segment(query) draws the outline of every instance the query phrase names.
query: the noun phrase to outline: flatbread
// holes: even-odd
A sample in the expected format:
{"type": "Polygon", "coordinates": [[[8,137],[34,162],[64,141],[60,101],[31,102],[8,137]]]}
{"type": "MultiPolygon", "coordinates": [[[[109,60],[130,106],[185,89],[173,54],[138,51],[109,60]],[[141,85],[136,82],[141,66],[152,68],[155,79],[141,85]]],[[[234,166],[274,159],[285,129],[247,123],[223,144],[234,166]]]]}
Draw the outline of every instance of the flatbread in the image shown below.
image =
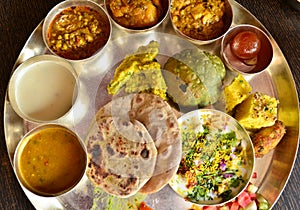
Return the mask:
{"type": "Polygon", "coordinates": [[[101,119],[103,117],[107,117],[109,116],[121,118],[125,120],[125,119],[129,121],[130,121],[129,114],[129,113],[131,109],[131,104],[132,100],[135,95],[136,94],[129,94],[130,95],[112,97],[114,98],[109,102],[101,108],[100,109],[96,114],[96,119],[97,121],[101,119]]]}
{"type": "Polygon", "coordinates": [[[143,124],[154,141],[157,152],[156,164],[152,176],[146,184],[141,188],[139,192],[147,194],[156,192],[163,188],[177,171],[181,159],[182,147],[181,148],[180,129],[177,120],[178,112],[174,112],[174,109],[165,101],[156,95],[149,93],[139,93],[137,94],[131,94],[113,98],[113,100],[101,108],[96,115],[96,121],[101,122],[105,117],[120,118],[129,122],[139,122],[143,124]]]}
{"type": "Polygon", "coordinates": [[[156,162],[157,150],[153,141],[153,140],[144,126],[136,120],[132,122],[116,117],[104,116],[96,120],[90,128],[86,142],[88,154],[88,164],[87,175],[94,184],[100,187],[109,194],[120,197],[128,197],[137,193],[152,176],[156,162]]]}
{"type": "Polygon", "coordinates": [[[156,95],[144,93],[136,94],[132,99],[132,104],[131,109],[129,114],[131,119],[135,119],[144,124],[155,143],[158,153],[155,169],[152,177],[139,192],[148,194],[156,192],[164,187],[168,183],[171,178],[176,172],[178,168],[181,159],[182,147],[181,148],[180,130],[176,115],[175,114],[169,104],[156,95]]]}

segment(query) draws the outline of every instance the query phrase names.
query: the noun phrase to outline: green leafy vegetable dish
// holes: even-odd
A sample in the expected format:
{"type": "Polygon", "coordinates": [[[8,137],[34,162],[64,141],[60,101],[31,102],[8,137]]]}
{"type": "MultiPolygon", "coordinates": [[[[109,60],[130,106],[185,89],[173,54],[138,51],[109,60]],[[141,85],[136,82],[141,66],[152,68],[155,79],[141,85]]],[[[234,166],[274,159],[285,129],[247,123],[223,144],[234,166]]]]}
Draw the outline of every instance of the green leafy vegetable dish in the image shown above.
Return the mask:
{"type": "Polygon", "coordinates": [[[199,109],[188,113],[179,118],[180,129],[182,142],[183,154],[179,168],[175,176],[171,179],[170,184],[174,191],[180,195],[185,199],[191,202],[202,205],[211,205],[222,204],[233,199],[243,191],[249,182],[252,176],[254,165],[254,152],[250,137],[234,118],[222,112],[211,109],[199,109]]]}

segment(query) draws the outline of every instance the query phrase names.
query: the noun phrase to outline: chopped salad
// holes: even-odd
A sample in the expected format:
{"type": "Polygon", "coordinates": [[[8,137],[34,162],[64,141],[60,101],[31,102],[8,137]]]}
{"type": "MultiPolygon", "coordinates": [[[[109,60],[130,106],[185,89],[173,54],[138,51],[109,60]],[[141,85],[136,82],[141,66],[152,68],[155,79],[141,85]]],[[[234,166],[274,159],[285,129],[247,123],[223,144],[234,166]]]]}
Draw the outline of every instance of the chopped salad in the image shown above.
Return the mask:
{"type": "Polygon", "coordinates": [[[203,129],[200,131],[194,131],[194,129],[183,130],[181,134],[182,136],[183,148],[184,154],[177,173],[185,182],[187,190],[186,199],[193,202],[216,200],[226,201],[232,198],[234,195],[235,190],[245,186],[246,182],[243,178],[243,172],[241,169],[247,153],[241,144],[241,140],[237,138],[235,131],[225,131],[210,127],[207,123],[207,125],[202,125],[203,129]]]}

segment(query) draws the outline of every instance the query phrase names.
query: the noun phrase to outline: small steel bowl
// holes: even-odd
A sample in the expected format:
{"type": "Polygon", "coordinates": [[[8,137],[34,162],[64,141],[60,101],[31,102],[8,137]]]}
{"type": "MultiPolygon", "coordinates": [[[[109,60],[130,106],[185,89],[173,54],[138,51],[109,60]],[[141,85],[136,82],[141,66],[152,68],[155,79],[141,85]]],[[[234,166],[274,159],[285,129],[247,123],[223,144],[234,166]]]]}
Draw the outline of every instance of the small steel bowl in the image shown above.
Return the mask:
{"type": "Polygon", "coordinates": [[[86,148],[82,141],[73,131],[66,127],[58,124],[43,124],[31,130],[21,139],[16,148],[14,155],[14,167],[16,175],[22,187],[36,195],[44,197],[53,197],[61,195],[68,192],[76,187],[82,179],[87,169],[87,153],[86,148]]]}
{"type": "Polygon", "coordinates": [[[79,85],[77,79],[78,78],[77,74],[70,63],[59,57],[52,55],[41,55],[30,58],[18,66],[11,76],[8,87],[8,94],[10,103],[15,112],[22,118],[28,121],[36,123],[40,123],[53,122],[66,116],[70,113],[74,103],[76,101],[79,89],[79,85]]]}
{"type": "Polygon", "coordinates": [[[264,71],[268,67],[272,60],[273,56],[273,51],[272,44],[267,34],[257,27],[252,25],[246,24],[242,24],[233,27],[225,34],[222,40],[221,45],[221,57],[226,66],[231,70],[236,71],[245,75],[255,74],[264,71]],[[256,60],[256,64],[252,64],[250,65],[236,56],[234,54],[231,49],[231,43],[235,36],[239,33],[245,31],[250,31],[255,33],[259,39],[261,44],[260,50],[257,56],[256,60]]]}
{"type": "Polygon", "coordinates": [[[158,19],[155,23],[147,26],[135,26],[134,24],[130,24],[126,25],[122,22],[126,19],[124,18],[119,18],[115,16],[112,10],[110,4],[115,0],[105,0],[104,3],[106,9],[109,15],[109,16],[116,27],[126,32],[131,33],[145,32],[153,30],[159,26],[165,20],[168,15],[170,3],[170,0],[159,0],[160,4],[161,4],[159,8],[161,9],[161,14],[158,19]]]}
{"type": "MultiPolygon", "coordinates": [[[[188,25],[181,24],[177,23],[178,19],[182,19],[184,11],[176,11],[177,7],[173,5],[178,1],[182,4],[182,1],[179,0],[173,0],[171,3],[170,15],[173,28],[178,35],[195,44],[202,45],[209,44],[214,42],[222,38],[222,37],[228,30],[231,26],[233,22],[233,14],[232,7],[228,0],[224,0],[224,6],[225,10],[222,19],[223,23],[221,27],[217,25],[222,22],[218,21],[214,26],[202,26],[198,28],[188,25]],[[206,33],[200,32],[206,29],[212,33],[206,33]]],[[[197,12],[200,17],[195,20],[196,15],[189,11],[187,15],[194,19],[194,23],[196,23],[192,25],[196,25],[206,17],[200,15],[204,12],[202,11],[197,12]]],[[[187,8],[186,5],[181,8],[187,8]]]]}
{"type": "Polygon", "coordinates": [[[89,0],[68,0],[60,3],[50,10],[44,21],[42,31],[43,39],[46,46],[51,53],[59,56],[73,62],[90,60],[100,53],[106,47],[110,40],[112,31],[112,25],[107,13],[99,4],[89,0]],[[93,17],[88,20],[83,12],[93,17]],[[97,25],[97,29],[93,28],[91,24],[97,25]],[[54,27],[55,31],[51,32],[54,27]],[[64,12],[65,16],[61,16],[64,12]],[[58,22],[61,24],[53,24],[58,22]],[[49,41],[51,37],[52,41],[49,41]]]}

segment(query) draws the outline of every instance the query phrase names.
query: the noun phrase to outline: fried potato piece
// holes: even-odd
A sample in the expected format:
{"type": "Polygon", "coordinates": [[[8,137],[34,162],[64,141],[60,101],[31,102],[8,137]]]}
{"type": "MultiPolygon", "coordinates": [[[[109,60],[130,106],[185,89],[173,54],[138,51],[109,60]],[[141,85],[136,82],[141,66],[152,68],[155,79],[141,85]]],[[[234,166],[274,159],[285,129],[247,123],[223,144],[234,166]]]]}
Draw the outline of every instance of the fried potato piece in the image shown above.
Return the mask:
{"type": "Polygon", "coordinates": [[[286,132],[286,129],[284,123],[278,120],[277,119],[275,123],[273,126],[267,127],[261,129],[256,133],[252,139],[253,145],[254,145],[255,155],[258,159],[262,157],[268,153],[276,147],[286,132]]]}
{"type": "Polygon", "coordinates": [[[277,108],[279,101],[275,98],[265,94],[258,92],[256,92],[248,96],[242,103],[238,105],[236,109],[235,118],[245,129],[250,130],[256,130],[265,127],[273,126],[277,118],[277,108]]]}

